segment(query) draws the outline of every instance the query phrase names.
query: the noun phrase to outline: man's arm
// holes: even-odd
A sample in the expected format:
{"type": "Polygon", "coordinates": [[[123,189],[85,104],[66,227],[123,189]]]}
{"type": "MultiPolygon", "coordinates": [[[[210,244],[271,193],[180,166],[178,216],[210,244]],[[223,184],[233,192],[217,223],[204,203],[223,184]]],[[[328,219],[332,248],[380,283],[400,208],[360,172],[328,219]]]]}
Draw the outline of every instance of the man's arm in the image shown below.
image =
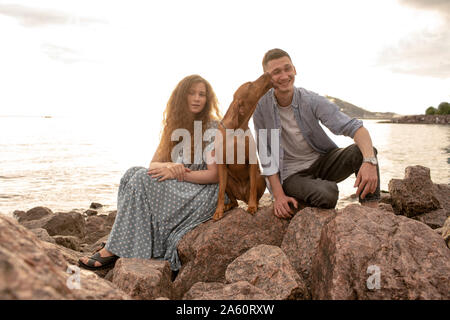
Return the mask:
{"type": "Polygon", "coordinates": [[[340,111],[338,106],[324,97],[313,93],[312,98],[315,103],[312,103],[313,111],[315,115],[333,134],[338,135],[343,135],[349,137],[353,139],[356,132],[359,128],[363,126],[363,122],[360,119],[352,118],[340,111]]]}
{"type": "MultiPolygon", "coordinates": [[[[356,144],[359,148],[364,158],[375,156],[370,135],[366,128],[364,128],[361,120],[354,118],[352,119],[340,111],[337,105],[333,103],[326,98],[318,95],[314,96],[316,102],[315,107],[315,111],[316,115],[325,126],[332,132],[337,135],[343,135],[353,138],[356,144]]],[[[361,199],[364,199],[367,194],[375,192],[378,179],[376,166],[369,163],[363,163],[361,166],[356,179],[354,187],[358,187],[356,194],[358,197],[361,193],[361,199]]]]}
{"type": "MultiPolygon", "coordinates": [[[[376,166],[369,163],[362,163],[360,168],[355,182],[354,187],[358,187],[356,194],[358,197],[361,192],[361,199],[364,199],[367,194],[375,192],[377,186],[378,180],[376,166]]],[[[368,131],[365,127],[361,127],[355,132],[354,139],[355,142],[359,148],[364,158],[373,157],[375,156],[371,138],[368,131]]]]}
{"type": "Polygon", "coordinates": [[[270,167],[265,167],[262,162],[263,170],[262,176],[263,175],[267,176],[270,184],[271,190],[275,200],[274,203],[274,213],[277,217],[282,218],[289,218],[292,216],[292,212],[289,206],[289,203],[293,203],[293,204],[297,209],[298,204],[295,198],[290,197],[286,196],[283,189],[279,178],[278,169],[274,170],[274,163],[278,163],[278,161],[274,159],[273,155],[270,151],[266,141],[260,141],[259,130],[265,128],[264,120],[259,107],[255,111],[253,116],[253,120],[256,138],[257,143],[258,153],[262,154],[260,148],[264,148],[265,155],[270,155],[271,160],[270,167]]]}

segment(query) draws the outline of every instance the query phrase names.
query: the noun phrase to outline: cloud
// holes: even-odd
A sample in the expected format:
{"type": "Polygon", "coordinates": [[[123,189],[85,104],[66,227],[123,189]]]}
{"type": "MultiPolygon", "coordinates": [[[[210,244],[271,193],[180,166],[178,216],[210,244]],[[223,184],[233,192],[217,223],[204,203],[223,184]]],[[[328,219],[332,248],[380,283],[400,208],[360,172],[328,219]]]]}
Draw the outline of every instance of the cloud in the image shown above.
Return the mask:
{"type": "MultiPolygon", "coordinates": [[[[12,4],[0,4],[0,15],[4,15],[18,20],[21,26],[28,28],[32,28],[52,26],[69,27],[81,27],[88,26],[95,23],[106,23],[105,21],[98,19],[83,17],[65,12],[52,9],[36,8],[12,4]]],[[[41,44],[40,48],[50,59],[68,64],[83,61],[87,61],[79,51],[57,44],[51,44],[55,39],[41,44]]]]}
{"type": "Polygon", "coordinates": [[[401,0],[400,3],[410,7],[413,7],[417,9],[426,10],[430,10],[437,11],[445,15],[449,16],[450,14],[450,1],[448,0],[401,0]]]}
{"type": "Polygon", "coordinates": [[[433,30],[424,30],[412,33],[407,37],[402,39],[395,45],[388,46],[382,49],[378,56],[377,65],[389,68],[392,72],[411,74],[445,79],[450,77],[450,1],[446,0],[402,0],[400,3],[417,10],[432,11],[438,13],[441,17],[442,21],[441,25],[433,30]]]}
{"type": "Polygon", "coordinates": [[[18,19],[22,26],[29,27],[40,27],[52,25],[64,25],[75,24],[86,25],[94,23],[105,23],[104,21],[97,19],[82,17],[64,12],[46,9],[40,9],[11,4],[0,4],[0,15],[4,15],[18,19]]]}

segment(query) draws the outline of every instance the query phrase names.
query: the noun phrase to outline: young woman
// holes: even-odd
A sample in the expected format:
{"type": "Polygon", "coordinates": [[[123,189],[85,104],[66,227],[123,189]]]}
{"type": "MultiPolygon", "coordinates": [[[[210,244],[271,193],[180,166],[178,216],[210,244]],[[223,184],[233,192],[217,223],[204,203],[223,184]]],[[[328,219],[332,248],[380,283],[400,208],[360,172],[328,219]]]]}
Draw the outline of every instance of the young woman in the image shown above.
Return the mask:
{"type": "MultiPolygon", "coordinates": [[[[194,163],[194,143],[190,144],[191,164],[186,164],[186,156],[181,148],[173,149],[180,141],[171,141],[172,134],[176,128],[189,131],[192,143],[194,139],[194,121],[201,121],[202,137],[206,130],[217,127],[217,120],[221,118],[216,97],[210,84],[199,75],[192,75],[181,80],[172,93],[163,115],[163,128],[159,145],[151,162],[149,168],[135,167],[128,169],[121,180],[118,193],[117,216],[105,247],[90,257],[84,257],[79,260],[80,266],[90,269],[102,268],[112,264],[120,257],[148,259],[152,258],[169,260],[172,271],[177,271],[181,265],[177,251],[178,241],[189,231],[201,223],[211,218],[216,210],[218,190],[218,177],[217,166],[212,159],[214,151],[205,152],[208,156],[207,162],[202,158],[198,163],[194,163]],[[181,149],[178,153],[172,150],[181,149]]],[[[207,143],[209,148],[214,144],[204,141],[202,151],[207,143]]]]}

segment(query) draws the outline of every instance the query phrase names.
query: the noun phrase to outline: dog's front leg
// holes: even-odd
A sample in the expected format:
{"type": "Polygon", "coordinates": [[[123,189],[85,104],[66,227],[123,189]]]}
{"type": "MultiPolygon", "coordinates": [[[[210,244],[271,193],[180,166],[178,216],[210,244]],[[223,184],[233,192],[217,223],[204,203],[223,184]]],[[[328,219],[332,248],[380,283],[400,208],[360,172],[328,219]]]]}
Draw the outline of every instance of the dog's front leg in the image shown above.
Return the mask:
{"type": "Polygon", "coordinates": [[[225,212],[232,209],[239,206],[236,198],[233,192],[233,190],[236,190],[235,185],[234,187],[235,182],[234,182],[232,177],[228,177],[227,180],[227,186],[226,193],[230,201],[229,202],[229,203],[224,206],[225,208],[225,212]]]}
{"type": "Polygon", "coordinates": [[[222,218],[223,216],[224,211],[225,207],[224,208],[226,185],[227,187],[227,168],[226,164],[218,164],[219,182],[219,192],[218,196],[217,207],[213,217],[214,220],[218,220],[222,218]]]}
{"type": "Polygon", "coordinates": [[[257,176],[258,164],[250,164],[250,188],[248,202],[248,207],[247,212],[251,213],[252,214],[256,213],[258,207],[257,190],[257,176]]]}

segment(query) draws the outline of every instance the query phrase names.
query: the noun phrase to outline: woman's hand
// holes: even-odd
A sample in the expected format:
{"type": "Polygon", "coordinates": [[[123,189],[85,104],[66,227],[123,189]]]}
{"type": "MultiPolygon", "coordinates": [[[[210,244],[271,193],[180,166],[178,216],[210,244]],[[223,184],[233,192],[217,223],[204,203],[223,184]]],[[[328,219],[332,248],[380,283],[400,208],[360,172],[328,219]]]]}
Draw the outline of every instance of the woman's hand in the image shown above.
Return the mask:
{"type": "Polygon", "coordinates": [[[170,179],[176,179],[179,181],[184,181],[186,171],[187,172],[191,172],[191,170],[187,168],[182,164],[178,163],[167,163],[166,167],[151,169],[147,173],[153,178],[157,178],[157,180],[161,182],[162,181],[170,179]]]}

